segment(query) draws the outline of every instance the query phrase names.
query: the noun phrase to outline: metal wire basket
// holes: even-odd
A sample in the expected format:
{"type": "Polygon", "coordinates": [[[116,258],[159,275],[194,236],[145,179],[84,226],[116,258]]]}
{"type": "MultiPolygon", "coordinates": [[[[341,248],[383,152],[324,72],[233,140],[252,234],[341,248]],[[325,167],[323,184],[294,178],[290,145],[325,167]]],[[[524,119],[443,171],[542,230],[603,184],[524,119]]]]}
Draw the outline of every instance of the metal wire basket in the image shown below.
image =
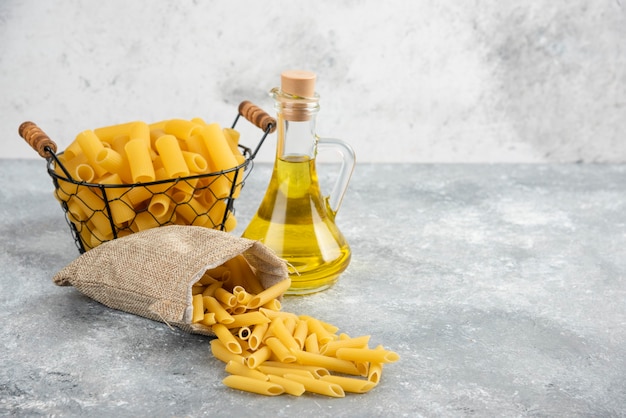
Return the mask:
{"type": "Polygon", "coordinates": [[[235,128],[241,115],[264,132],[254,151],[242,144],[237,145],[242,157],[238,165],[225,170],[146,182],[116,183],[89,182],[74,178],[64,163],[63,152],[57,154],[57,145],[33,122],[23,122],[19,128],[19,134],[39,155],[47,160],[47,170],[52,179],[55,189],[55,196],[63,208],[66,219],[79,252],[83,253],[105,242],[143,230],[173,224],[196,225],[230,232],[235,227],[234,202],[243,187],[246,178],[251,172],[254,158],[267,136],[276,129],[276,120],[248,100],[240,104],[237,115],[231,127],[235,128]],[[225,193],[216,193],[217,185],[225,193]]]}

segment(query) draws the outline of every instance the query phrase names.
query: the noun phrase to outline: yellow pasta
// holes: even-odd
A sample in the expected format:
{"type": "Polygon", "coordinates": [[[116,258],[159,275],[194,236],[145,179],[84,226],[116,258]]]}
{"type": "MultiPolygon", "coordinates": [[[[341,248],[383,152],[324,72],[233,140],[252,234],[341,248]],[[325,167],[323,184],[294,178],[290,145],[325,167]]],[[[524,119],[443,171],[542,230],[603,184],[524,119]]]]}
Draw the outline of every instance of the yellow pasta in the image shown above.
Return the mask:
{"type": "Polygon", "coordinates": [[[72,141],[64,151],[63,156],[69,160],[70,160],[78,156],[83,155],[82,149],[81,149],[80,145],[76,139],[72,141]]]}
{"type": "Polygon", "coordinates": [[[250,328],[246,326],[241,326],[243,327],[240,327],[238,332],[237,335],[239,338],[240,339],[245,341],[248,340],[251,334],[251,330],[250,328]]]}
{"type": "Polygon", "coordinates": [[[133,139],[127,142],[125,146],[125,150],[130,167],[130,171],[134,183],[146,182],[150,182],[156,179],[155,173],[150,153],[143,139],[137,138],[138,139],[133,139]]]}
{"type": "Polygon", "coordinates": [[[200,323],[207,326],[211,326],[217,323],[216,316],[215,318],[215,313],[209,312],[204,314],[202,321],[200,321],[200,323]]]}
{"type": "Polygon", "coordinates": [[[164,131],[168,134],[173,135],[184,140],[188,139],[196,133],[200,128],[198,124],[192,121],[181,119],[173,119],[167,121],[163,127],[164,131]]]}
{"type": "Polygon", "coordinates": [[[224,306],[231,307],[235,306],[237,301],[235,296],[230,292],[220,287],[215,289],[214,295],[215,299],[216,299],[224,305],[224,306]]]}
{"type": "Polygon", "coordinates": [[[310,330],[316,334],[319,342],[322,345],[326,344],[331,341],[335,339],[332,333],[326,330],[322,322],[314,318],[306,318],[307,323],[310,330]]]}
{"type": "Polygon", "coordinates": [[[307,391],[332,397],[345,397],[345,393],[342,387],[336,383],[324,381],[319,379],[309,378],[296,374],[285,374],[284,378],[295,381],[304,385],[306,391],[307,391]]]}
{"type": "Polygon", "coordinates": [[[74,171],[73,169],[74,174],[74,178],[78,181],[91,182],[95,179],[96,175],[95,171],[92,166],[86,163],[82,163],[77,165],[76,165],[74,171]]]}
{"type": "Polygon", "coordinates": [[[204,318],[204,314],[202,294],[197,294],[192,297],[193,315],[192,319],[192,323],[196,323],[202,321],[204,318]]]}
{"type": "MultiPolygon", "coordinates": [[[[285,371],[285,373],[294,372],[298,373],[301,371],[306,372],[305,375],[317,378],[331,374],[327,369],[321,367],[313,366],[302,365],[297,363],[283,363],[281,362],[268,360],[258,367],[260,371],[262,367],[273,367],[278,368],[285,371]]],[[[268,374],[270,372],[265,372],[268,374]]]]}
{"type": "Polygon", "coordinates": [[[352,375],[360,375],[360,372],[354,363],[350,361],[333,357],[325,356],[320,354],[297,350],[294,354],[298,363],[306,365],[310,365],[323,367],[331,371],[352,375]]]}
{"type": "Polygon", "coordinates": [[[298,345],[298,349],[302,350],[304,347],[305,341],[308,334],[308,325],[306,321],[297,321],[295,328],[293,332],[293,337],[295,341],[296,341],[298,345]]]}
{"type": "Polygon", "coordinates": [[[228,373],[243,376],[250,377],[259,380],[264,381],[268,381],[268,376],[260,371],[253,369],[251,369],[244,364],[233,361],[229,361],[226,365],[225,369],[228,373]]]}
{"type": "Polygon", "coordinates": [[[398,361],[399,357],[397,353],[388,350],[361,348],[339,348],[336,352],[337,358],[347,360],[380,363],[390,363],[398,361]]]}
{"type": "Polygon", "coordinates": [[[155,145],[160,156],[161,160],[169,178],[183,177],[189,175],[189,169],[179,145],[176,137],[172,135],[164,135],[155,141],[155,145]]]}
{"type": "Polygon", "coordinates": [[[369,381],[373,382],[374,384],[378,384],[382,373],[383,365],[382,363],[371,363],[368,370],[368,374],[367,376],[369,381]]]}
{"type": "Polygon", "coordinates": [[[165,219],[169,212],[170,208],[172,205],[172,200],[167,194],[163,193],[158,193],[153,195],[148,204],[148,211],[158,220],[165,219]]]}
{"type": "Polygon", "coordinates": [[[255,325],[250,336],[248,340],[250,348],[254,350],[258,349],[263,341],[263,337],[269,328],[269,319],[268,322],[260,324],[255,325]]]}
{"type": "MultiPolygon", "coordinates": [[[[250,292],[241,284],[241,262],[247,263],[243,257],[236,257],[220,266],[209,269],[192,287],[193,298],[201,297],[203,302],[201,307],[196,303],[193,308],[203,311],[203,319],[210,313],[209,323],[217,338],[211,342],[211,350],[217,358],[226,363],[225,371],[237,380],[241,377],[275,384],[286,393],[299,397],[306,391],[333,397],[343,397],[347,393],[367,393],[380,382],[383,364],[399,360],[398,354],[379,346],[373,349],[368,347],[370,335],[352,337],[345,333],[338,334],[338,327],[309,316],[271,310],[260,306],[254,307],[238,305],[232,306],[232,300],[241,295],[257,298],[264,290],[256,294],[250,292]],[[228,311],[236,307],[245,309],[244,313],[231,315],[228,311]],[[212,276],[222,276],[230,273],[229,281],[223,281],[212,276]],[[210,293],[224,295],[218,298],[204,295],[210,293]]],[[[266,392],[264,388],[260,389],[247,381],[239,386],[242,390],[266,392]]],[[[273,285],[268,288],[276,298],[281,296],[273,285]]],[[[252,269],[253,281],[260,282],[252,269]]]]}
{"type": "Polygon", "coordinates": [[[297,374],[305,377],[314,378],[314,376],[311,371],[305,369],[299,368],[294,368],[286,367],[290,364],[274,365],[266,365],[270,361],[266,361],[257,367],[258,370],[267,375],[274,375],[283,376],[287,374],[297,374]]]}
{"type": "Polygon", "coordinates": [[[360,393],[365,393],[371,390],[376,384],[368,380],[361,379],[349,377],[332,375],[321,376],[320,380],[328,382],[334,383],[342,387],[345,392],[360,393]]]}
{"type": "Polygon", "coordinates": [[[133,121],[99,128],[94,129],[94,132],[99,139],[104,142],[113,143],[116,138],[127,136],[129,135],[131,128],[136,122],[133,121]]]}
{"type": "Polygon", "coordinates": [[[265,340],[265,344],[269,347],[272,352],[281,362],[286,363],[296,362],[296,357],[292,353],[288,347],[284,345],[282,341],[276,337],[270,337],[265,340]]]}
{"type": "Polygon", "coordinates": [[[285,346],[287,350],[299,350],[299,346],[297,342],[292,335],[285,326],[282,318],[278,317],[273,319],[269,328],[273,335],[285,346]]]}
{"type": "Polygon", "coordinates": [[[124,166],[124,157],[118,152],[111,148],[102,147],[97,153],[95,157],[95,163],[100,166],[106,170],[110,173],[115,173],[119,174],[122,170],[124,166]]]}
{"type": "Polygon", "coordinates": [[[262,346],[253,353],[249,355],[246,359],[246,364],[253,369],[256,368],[264,362],[269,359],[272,353],[268,346],[262,346]]]}
{"type": "Polygon", "coordinates": [[[267,381],[263,381],[249,377],[236,375],[230,375],[223,379],[223,384],[231,388],[269,396],[275,396],[284,393],[283,387],[275,383],[267,381]]]}
{"type": "Polygon", "coordinates": [[[150,126],[144,122],[138,121],[130,125],[130,130],[128,134],[130,140],[141,139],[149,150],[151,150],[150,131],[150,126]]]}
{"type": "Polygon", "coordinates": [[[78,143],[82,152],[86,157],[89,163],[95,171],[97,178],[107,172],[105,169],[97,165],[96,161],[96,157],[99,152],[104,148],[103,144],[93,131],[89,130],[85,130],[77,135],[76,140],[78,143]]]}
{"type": "MultiPolygon", "coordinates": [[[[199,127],[198,132],[204,142],[206,147],[210,152],[208,162],[212,172],[220,172],[232,169],[238,165],[237,161],[232,153],[222,130],[219,124],[215,123],[199,127]]],[[[212,191],[217,198],[223,198],[229,196],[232,188],[232,181],[234,176],[232,172],[226,175],[217,177],[212,185],[212,191]]]]}
{"type": "Polygon", "coordinates": [[[216,318],[220,323],[224,324],[228,324],[234,322],[234,319],[218,301],[214,297],[210,296],[203,296],[203,302],[206,309],[210,312],[215,313],[216,318]]]}
{"type": "Polygon", "coordinates": [[[301,396],[305,392],[306,388],[302,383],[279,376],[275,375],[268,375],[268,380],[273,383],[280,385],[284,389],[285,393],[295,396],[301,396]]]}
{"type": "Polygon", "coordinates": [[[335,355],[337,349],[342,348],[363,348],[367,347],[370,337],[369,335],[352,338],[347,338],[330,341],[323,346],[320,350],[321,354],[328,355],[335,355]]]}
{"type": "Polygon", "coordinates": [[[235,328],[245,326],[250,326],[264,324],[271,322],[270,318],[269,318],[258,311],[251,311],[240,314],[232,315],[233,322],[225,325],[230,328],[235,328]]]}
{"type": "Polygon", "coordinates": [[[312,353],[319,353],[320,351],[319,345],[316,333],[310,333],[305,340],[304,351],[306,351],[312,353]]]}
{"type": "Polygon", "coordinates": [[[206,173],[209,169],[208,163],[203,155],[195,152],[183,151],[182,154],[185,162],[189,170],[190,171],[196,173],[206,173]]]}
{"type": "Polygon", "coordinates": [[[263,305],[272,299],[279,298],[290,286],[290,280],[286,279],[288,280],[283,280],[259,293],[251,299],[248,305],[248,308],[251,309],[257,308],[263,305]]]}
{"type": "Polygon", "coordinates": [[[225,347],[231,352],[235,354],[241,354],[243,350],[242,349],[240,344],[237,340],[223,324],[217,323],[212,326],[212,330],[225,347]]]}
{"type": "Polygon", "coordinates": [[[159,221],[149,212],[139,212],[135,217],[133,223],[130,227],[136,232],[141,231],[157,227],[160,225],[159,221]]]}
{"type": "Polygon", "coordinates": [[[242,355],[235,354],[228,350],[224,344],[218,339],[214,339],[210,341],[211,351],[213,356],[225,363],[232,361],[238,362],[245,365],[245,359],[242,355]]]}

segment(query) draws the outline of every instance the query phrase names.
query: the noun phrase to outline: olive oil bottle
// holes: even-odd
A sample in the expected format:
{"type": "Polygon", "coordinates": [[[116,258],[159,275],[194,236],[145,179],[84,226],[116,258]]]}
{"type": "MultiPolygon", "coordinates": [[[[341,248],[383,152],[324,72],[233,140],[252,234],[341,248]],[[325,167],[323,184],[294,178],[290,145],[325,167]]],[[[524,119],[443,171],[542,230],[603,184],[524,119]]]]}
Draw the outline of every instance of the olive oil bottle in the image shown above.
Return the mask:
{"type": "Polygon", "coordinates": [[[320,138],[315,133],[316,116],[319,110],[319,97],[315,92],[315,74],[307,71],[286,71],[281,74],[281,87],[272,89],[270,93],[274,99],[278,122],[277,137],[277,152],[271,179],[263,199],[256,213],[243,233],[244,237],[260,241],[275,251],[277,255],[288,262],[292,284],[287,294],[301,295],[321,291],[333,285],[349,265],[351,254],[350,246],[335,223],[335,218],[350,179],[355,163],[354,152],[348,144],[340,140],[320,138]],[[318,148],[331,148],[337,151],[342,158],[341,168],[331,193],[326,196],[321,192],[316,169],[316,159],[318,148]]]}

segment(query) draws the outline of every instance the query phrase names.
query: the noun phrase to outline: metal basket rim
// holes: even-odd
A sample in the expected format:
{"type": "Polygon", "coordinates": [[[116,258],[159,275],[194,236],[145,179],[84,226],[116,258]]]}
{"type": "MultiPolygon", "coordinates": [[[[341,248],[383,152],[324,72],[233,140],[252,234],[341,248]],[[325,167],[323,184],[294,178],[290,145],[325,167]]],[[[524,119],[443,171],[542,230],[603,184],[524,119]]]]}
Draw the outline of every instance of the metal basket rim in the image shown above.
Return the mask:
{"type": "MultiPolygon", "coordinates": [[[[55,171],[53,165],[56,161],[52,158],[47,158],[47,170],[49,175],[55,179],[79,186],[102,188],[125,188],[140,187],[165,184],[168,183],[176,183],[181,181],[192,180],[203,178],[216,177],[233,172],[235,172],[243,168],[246,169],[253,160],[254,157],[251,153],[251,149],[239,143],[238,147],[242,149],[245,160],[240,164],[229,169],[208,173],[202,173],[189,176],[176,177],[166,179],[156,180],[149,182],[127,183],[111,184],[95,183],[83,181],[79,181],[62,175],[55,171]]],[[[56,154],[57,157],[63,155],[64,152],[56,154]]]]}

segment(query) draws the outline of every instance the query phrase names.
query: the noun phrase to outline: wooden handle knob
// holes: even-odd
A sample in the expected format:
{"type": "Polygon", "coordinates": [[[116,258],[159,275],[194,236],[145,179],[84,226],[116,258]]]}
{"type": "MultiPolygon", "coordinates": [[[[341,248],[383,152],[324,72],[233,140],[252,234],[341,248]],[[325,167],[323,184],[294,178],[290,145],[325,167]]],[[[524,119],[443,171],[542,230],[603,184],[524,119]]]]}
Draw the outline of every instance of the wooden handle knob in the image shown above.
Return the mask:
{"type": "Polygon", "coordinates": [[[239,107],[239,113],[256,126],[266,132],[269,128],[269,134],[275,131],[277,124],[276,120],[268,114],[262,109],[249,101],[243,101],[239,107]]]}
{"type": "Polygon", "coordinates": [[[18,133],[41,157],[46,158],[52,157],[52,153],[56,153],[57,149],[56,143],[47,136],[34,122],[26,121],[19,126],[18,133]]]}

